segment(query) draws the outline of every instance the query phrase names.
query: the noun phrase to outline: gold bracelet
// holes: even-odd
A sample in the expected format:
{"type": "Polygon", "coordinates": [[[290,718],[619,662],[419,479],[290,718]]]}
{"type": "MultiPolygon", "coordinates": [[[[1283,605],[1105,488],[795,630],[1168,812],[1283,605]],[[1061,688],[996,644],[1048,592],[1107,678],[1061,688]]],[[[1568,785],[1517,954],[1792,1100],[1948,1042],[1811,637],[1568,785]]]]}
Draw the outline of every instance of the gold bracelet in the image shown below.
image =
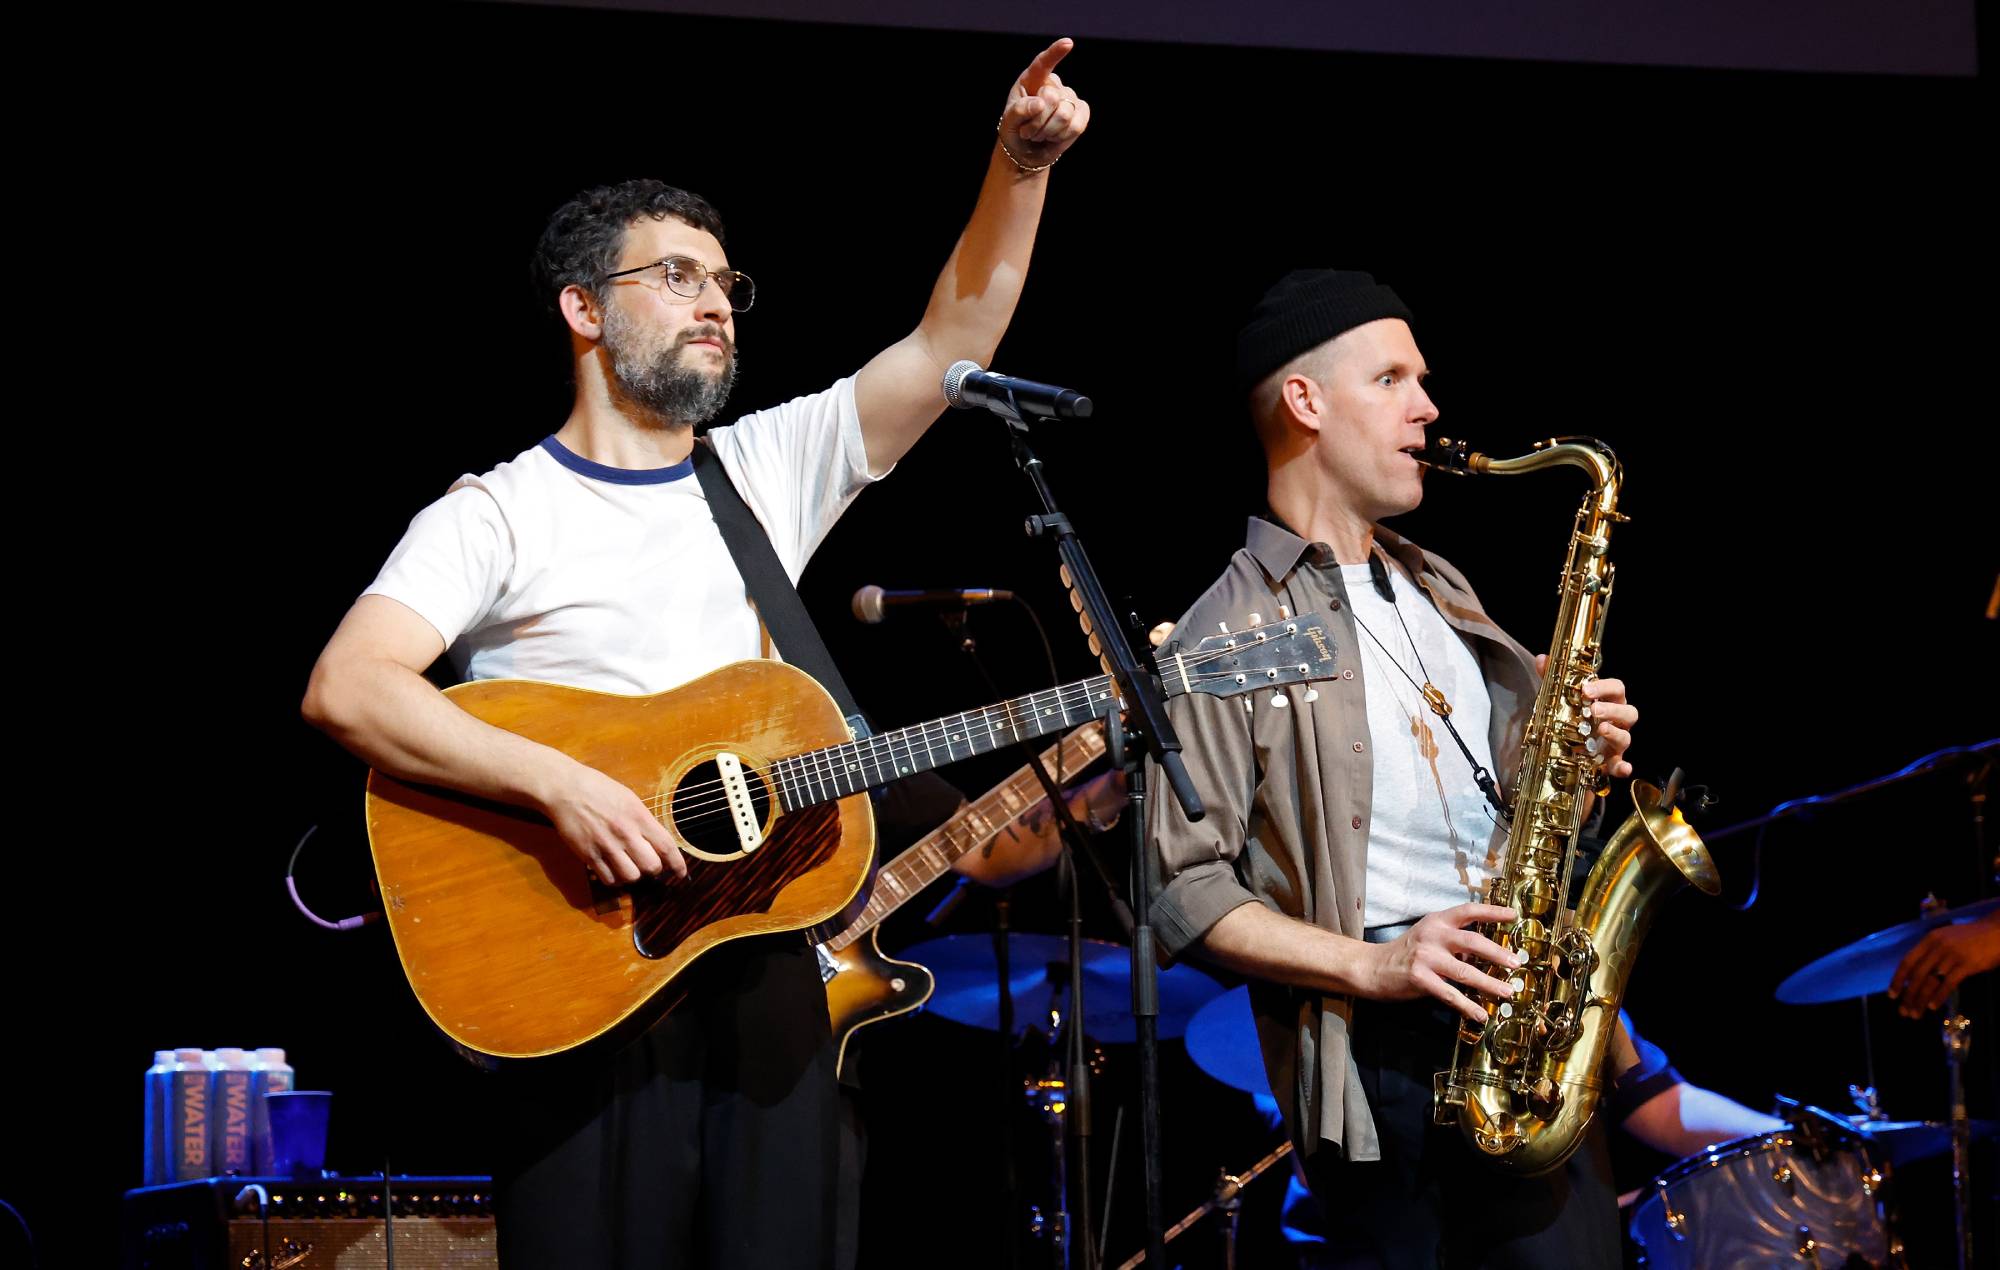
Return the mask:
{"type": "Polygon", "coordinates": [[[999,147],[1020,172],[1026,174],[1040,173],[1049,169],[1056,160],[1052,159],[1049,163],[1032,167],[1021,163],[1005,145],[1003,129],[1004,116],[996,124],[996,133],[999,147]]]}

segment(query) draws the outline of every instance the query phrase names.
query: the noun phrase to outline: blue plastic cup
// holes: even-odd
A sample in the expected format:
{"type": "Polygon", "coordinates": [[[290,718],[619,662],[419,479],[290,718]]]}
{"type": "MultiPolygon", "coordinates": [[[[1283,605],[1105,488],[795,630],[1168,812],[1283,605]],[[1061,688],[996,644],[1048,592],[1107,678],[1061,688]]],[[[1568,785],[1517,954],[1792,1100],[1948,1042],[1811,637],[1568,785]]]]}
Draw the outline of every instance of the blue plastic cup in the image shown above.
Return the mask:
{"type": "Polygon", "coordinates": [[[324,1170],[331,1096],[328,1091],[271,1091],[265,1095],[272,1142],[271,1170],[274,1175],[290,1177],[317,1176],[324,1170]]]}

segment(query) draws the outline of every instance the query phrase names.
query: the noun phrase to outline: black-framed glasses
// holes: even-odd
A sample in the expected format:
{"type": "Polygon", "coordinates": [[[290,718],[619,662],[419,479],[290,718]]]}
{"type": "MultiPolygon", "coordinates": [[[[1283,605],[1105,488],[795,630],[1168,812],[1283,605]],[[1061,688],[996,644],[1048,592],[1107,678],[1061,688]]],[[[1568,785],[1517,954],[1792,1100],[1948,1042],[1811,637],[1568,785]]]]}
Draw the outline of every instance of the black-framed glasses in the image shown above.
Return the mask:
{"type": "MultiPolygon", "coordinates": [[[[647,264],[602,275],[605,281],[624,276],[659,270],[661,280],[672,293],[690,300],[698,298],[707,282],[714,281],[734,312],[744,312],[751,308],[755,298],[755,284],[749,276],[734,270],[709,270],[698,260],[686,256],[672,255],[647,264]]],[[[657,287],[658,283],[641,277],[640,283],[657,287]]]]}

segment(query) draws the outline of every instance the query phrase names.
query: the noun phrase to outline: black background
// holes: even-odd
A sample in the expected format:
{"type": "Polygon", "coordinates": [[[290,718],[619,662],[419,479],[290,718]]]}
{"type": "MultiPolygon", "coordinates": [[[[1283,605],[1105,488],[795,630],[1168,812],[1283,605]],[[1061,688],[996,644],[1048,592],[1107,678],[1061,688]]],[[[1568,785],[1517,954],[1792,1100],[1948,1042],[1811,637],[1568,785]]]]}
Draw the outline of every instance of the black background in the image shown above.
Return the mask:
{"type": "MultiPolygon", "coordinates": [[[[483,1092],[413,1009],[380,929],[334,937],[295,915],[280,882],[293,842],[318,824],[298,877],[313,906],[339,916],[368,905],[360,765],[298,721],[297,703],[318,648],[421,504],[553,431],[568,406],[558,339],[526,291],[526,253],[549,210],[583,185],[653,174],[705,193],[727,219],[731,262],[759,279],[759,307],[740,322],[743,408],[817,390],[911,328],[976,191],[1005,87],[1041,44],[1021,38],[480,6],[301,27],[122,31],[89,74],[89,109],[26,138],[68,172],[20,246],[38,335],[15,345],[23,381],[46,392],[17,452],[18,504],[38,511],[16,563],[39,617],[15,696],[31,739],[16,767],[25,869],[11,895],[17,1090],[0,1192],[31,1220],[48,1265],[108,1262],[118,1193],[139,1180],[140,1072],[163,1045],[285,1044],[304,1087],[336,1090],[333,1164],[348,1171],[485,1171],[483,1092]]],[[[1109,587],[1151,621],[1174,617],[1220,570],[1261,494],[1259,457],[1227,385],[1234,331],[1256,294],[1288,267],[1367,267],[1413,306],[1446,432],[1505,455],[1546,434],[1589,432],[1616,447],[1629,474],[1607,661],[1644,712],[1632,758],[1654,777],[1679,763],[1723,797],[1715,826],[1995,734],[1990,366],[1990,199],[1977,193],[1985,82],[1414,59],[1099,41],[1061,67],[1096,110],[1090,135],[1057,167],[1028,289],[995,366],[1090,393],[1099,417],[1036,432],[1055,485],[1109,587]]],[[[1753,910],[1684,895],[1669,905],[1640,960],[1630,1006],[1689,1078],[1761,1107],[1775,1091],[1833,1104],[1865,1071],[1860,1005],[1776,1006],[1773,986],[1808,959],[1912,915],[1926,890],[1963,903],[1991,889],[1972,842],[1965,780],[1954,771],[1771,832],[1753,910]]],[[[856,691],[883,723],[910,723],[991,699],[937,623],[914,617],[867,629],[845,617],[856,586],[1005,586],[1033,599],[1068,679],[1093,669],[1067,618],[1051,550],[1019,532],[1030,499],[994,419],[953,412],[835,528],[801,587],[856,691]]],[[[991,1039],[924,1017],[874,1030],[867,1259],[979,1263],[995,1254],[991,1039]]],[[[1533,647],[1546,640],[1573,479],[1441,484],[1399,528],[1460,564],[1500,622],[1533,647]]],[[[1178,1215],[1271,1144],[1243,1097],[1211,1083],[1168,1047],[1167,1208],[1178,1215]]],[[[1877,1079],[1896,1117],[1942,1115],[1944,1077],[1935,1024],[1897,1021],[1877,1004],[1871,1034],[1877,1079]]],[[[1032,626],[1005,606],[974,617],[991,673],[1009,693],[1049,682],[1032,626]]],[[[1973,991],[1976,1115],[1994,1115],[1992,991],[1973,991]]],[[[1139,1195],[1129,1122],[1110,1253],[1136,1247],[1139,1195]]],[[[1741,901],[1754,875],[1747,837],[1717,844],[1728,899],[1741,901]]],[[[1905,1177],[1932,1240],[1945,1176],[1935,1161],[1905,1177]]],[[[1057,930],[1048,878],[1020,887],[1017,924],[1057,930]]],[[[1131,1072],[1115,1047],[1100,1102],[1102,1144],[1131,1072]]],[[[950,773],[975,794],[1013,767],[996,759],[950,773]]],[[[1270,1182],[1244,1236],[1268,1250],[1270,1182]]],[[[950,929],[979,929],[985,901],[964,905],[950,929]]],[[[1220,1264],[1207,1234],[1184,1255],[1220,1264]]]]}

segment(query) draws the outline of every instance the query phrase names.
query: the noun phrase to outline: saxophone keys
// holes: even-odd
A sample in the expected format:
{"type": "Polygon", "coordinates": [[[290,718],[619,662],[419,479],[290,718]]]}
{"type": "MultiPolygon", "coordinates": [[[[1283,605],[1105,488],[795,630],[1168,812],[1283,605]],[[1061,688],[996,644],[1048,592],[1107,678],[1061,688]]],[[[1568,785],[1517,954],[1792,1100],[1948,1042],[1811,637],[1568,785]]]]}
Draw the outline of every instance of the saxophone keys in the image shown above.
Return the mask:
{"type": "Polygon", "coordinates": [[[1529,1108],[1535,1116],[1545,1121],[1554,1119],[1562,1107],[1563,1097],[1560,1087],[1549,1077],[1543,1076],[1530,1085],[1527,1096],[1529,1108]]]}
{"type": "Polygon", "coordinates": [[[1524,916],[1513,924],[1509,943],[1528,963],[1541,963],[1549,952],[1549,939],[1547,927],[1539,920],[1524,916]]]}
{"type": "Polygon", "coordinates": [[[1458,1111],[1465,1105],[1467,1098],[1465,1087],[1456,1081],[1454,1071],[1442,1071],[1434,1074],[1433,1083],[1434,1090],[1433,1115],[1434,1123],[1445,1125],[1455,1124],[1458,1119],[1458,1111]]]}
{"type": "Polygon", "coordinates": [[[1523,883],[1515,892],[1515,906],[1522,916],[1545,922],[1552,917],[1556,909],[1556,884],[1552,879],[1538,875],[1523,883]]]}
{"type": "Polygon", "coordinates": [[[1502,1067],[1514,1067],[1526,1059],[1529,1050],[1530,1028],[1527,1018],[1514,1016],[1510,1004],[1502,1003],[1500,1007],[1501,1016],[1490,1023],[1485,1036],[1486,1047],[1494,1062],[1502,1067]]]}
{"type": "Polygon", "coordinates": [[[1502,1111],[1493,1114],[1489,1120],[1473,1132],[1475,1144],[1487,1154],[1497,1156],[1506,1154],[1519,1145],[1523,1137],[1513,1113],[1502,1111]]]}

